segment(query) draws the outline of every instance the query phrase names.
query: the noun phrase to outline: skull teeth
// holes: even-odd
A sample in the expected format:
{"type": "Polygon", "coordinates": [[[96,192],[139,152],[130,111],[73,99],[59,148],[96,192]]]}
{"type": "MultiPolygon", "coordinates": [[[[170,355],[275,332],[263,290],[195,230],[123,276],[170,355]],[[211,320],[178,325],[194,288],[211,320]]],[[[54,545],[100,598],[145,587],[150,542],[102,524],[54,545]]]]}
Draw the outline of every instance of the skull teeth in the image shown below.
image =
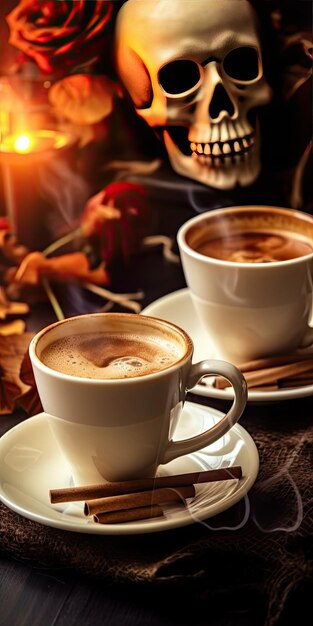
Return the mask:
{"type": "Polygon", "coordinates": [[[232,157],[244,154],[253,148],[254,140],[254,135],[246,135],[246,136],[222,142],[221,141],[205,143],[197,142],[191,142],[190,147],[193,157],[203,156],[204,155],[216,158],[232,157]]]}

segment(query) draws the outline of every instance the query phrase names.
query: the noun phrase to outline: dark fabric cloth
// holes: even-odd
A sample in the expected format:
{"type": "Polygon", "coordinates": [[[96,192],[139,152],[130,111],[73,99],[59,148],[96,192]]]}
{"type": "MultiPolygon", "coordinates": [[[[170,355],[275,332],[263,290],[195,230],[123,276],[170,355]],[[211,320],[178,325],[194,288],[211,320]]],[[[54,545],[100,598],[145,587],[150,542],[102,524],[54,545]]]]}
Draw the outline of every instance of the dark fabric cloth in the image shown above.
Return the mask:
{"type": "Polygon", "coordinates": [[[229,510],[213,518],[186,527],[159,533],[127,536],[90,535],[64,531],[33,522],[0,505],[0,550],[5,554],[50,568],[65,568],[99,581],[117,584],[127,583],[156,589],[171,589],[188,587],[188,594],[199,593],[199,589],[205,589],[213,599],[255,597],[264,608],[266,626],[276,624],[290,593],[302,585],[312,581],[313,566],[312,543],[313,518],[312,505],[312,456],[313,426],[311,413],[300,414],[296,404],[294,410],[279,411],[279,417],[275,418],[275,407],[262,413],[259,406],[240,422],[255,440],[260,456],[260,469],[257,481],[247,496],[229,510]]]}

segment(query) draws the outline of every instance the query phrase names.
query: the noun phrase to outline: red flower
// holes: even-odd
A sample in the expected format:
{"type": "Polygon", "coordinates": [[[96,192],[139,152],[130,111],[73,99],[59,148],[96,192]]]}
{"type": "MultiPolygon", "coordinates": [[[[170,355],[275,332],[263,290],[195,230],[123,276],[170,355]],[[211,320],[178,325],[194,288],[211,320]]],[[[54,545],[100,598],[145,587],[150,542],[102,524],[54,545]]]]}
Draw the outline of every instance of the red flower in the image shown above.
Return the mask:
{"type": "Polygon", "coordinates": [[[106,28],[113,11],[113,2],[108,0],[99,0],[92,2],[86,2],[82,0],[20,0],[19,4],[7,17],[10,33],[9,43],[19,49],[27,56],[34,60],[42,72],[49,74],[68,74],[69,70],[80,65],[94,65],[102,54],[107,41],[106,28]]]}
{"type": "Polygon", "coordinates": [[[5,217],[0,217],[0,231],[4,231],[7,232],[12,230],[9,220],[5,217]]]}
{"type": "Polygon", "coordinates": [[[112,260],[120,255],[126,258],[137,250],[141,240],[147,233],[149,224],[150,214],[147,198],[147,193],[144,187],[140,185],[126,182],[117,182],[109,185],[88,201],[81,219],[81,224],[84,235],[89,238],[94,249],[98,250],[101,258],[107,265],[112,260]]]}

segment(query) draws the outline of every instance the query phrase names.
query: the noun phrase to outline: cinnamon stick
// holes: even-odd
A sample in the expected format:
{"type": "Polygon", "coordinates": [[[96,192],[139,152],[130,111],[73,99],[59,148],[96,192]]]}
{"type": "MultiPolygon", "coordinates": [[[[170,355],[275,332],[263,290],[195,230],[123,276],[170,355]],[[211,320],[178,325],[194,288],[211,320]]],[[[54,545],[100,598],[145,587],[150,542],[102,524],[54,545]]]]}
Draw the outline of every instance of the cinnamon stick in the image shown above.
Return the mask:
{"type": "Polygon", "coordinates": [[[226,480],[233,479],[240,479],[242,476],[242,468],[238,466],[222,468],[197,472],[185,473],[177,475],[170,475],[126,481],[108,482],[92,485],[55,489],[50,489],[50,501],[52,504],[75,501],[90,500],[102,497],[117,495],[149,490],[165,487],[178,487],[193,484],[226,480]]]}
{"type": "Polygon", "coordinates": [[[283,379],[279,380],[278,388],[288,388],[301,387],[306,386],[313,385],[313,376],[309,377],[311,378],[303,377],[299,377],[287,379],[283,379]]]}
{"type": "Polygon", "coordinates": [[[278,379],[276,383],[269,385],[249,385],[249,389],[253,390],[266,391],[275,391],[279,390],[283,388],[289,389],[297,387],[301,387],[311,385],[313,385],[313,373],[309,371],[308,375],[301,375],[289,378],[278,379]]]}
{"type": "Polygon", "coordinates": [[[260,385],[249,385],[248,389],[249,388],[252,391],[259,391],[264,392],[262,391],[271,392],[278,391],[280,387],[277,382],[276,384],[260,385]]]}
{"type": "Polygon", "coordinates": [[[147,519],[157,517],[164,516],[163,509],[159,505],[155,504],[155,505],[146,506],[123,510],[101,513],[94,515],[94,522],[102,524],[123,523],[131,521],[135,521],[143,519],[147,519]]]}
{"type": "Polygon", "coordinates": [[[101,513],[129,509],[156,504],[166,504],[172,502],[178,502],[190,497],[195,497],[195,487],[192,485],[175,488],[162,488],[149,491],[138,492],[95,499],[85,502],[84,511],[85,515],[95,515],[101,513]]]}
{"type": "MultiPolygon", "coordinates": [[[[248,387],[253,387],[266,385],[278,381],[278,380],[296,376],[305,372],[311,371],[313,368],[313,362],[311,358],[310,360],[305,360],[278,366],[263,368],[263,369],[247,371],[241,370],[245,377],[248,387]]],[[[223,389],[231,385],[228,381],[221,377],[216,377],[215,386],[219,389],[223,389]]]]}
{"type": "Polygon", "coordinates": [[[312,370],[313,368],[313,355],[312,351],[306,354],[293,353],[278,355],[271,356],[244,362],[238,365],[238,368],[242,371],[246,372],[274,367],[281,365],[286,365],[292,363],[296,363],[308,360],[312,362],[312,370]]]}

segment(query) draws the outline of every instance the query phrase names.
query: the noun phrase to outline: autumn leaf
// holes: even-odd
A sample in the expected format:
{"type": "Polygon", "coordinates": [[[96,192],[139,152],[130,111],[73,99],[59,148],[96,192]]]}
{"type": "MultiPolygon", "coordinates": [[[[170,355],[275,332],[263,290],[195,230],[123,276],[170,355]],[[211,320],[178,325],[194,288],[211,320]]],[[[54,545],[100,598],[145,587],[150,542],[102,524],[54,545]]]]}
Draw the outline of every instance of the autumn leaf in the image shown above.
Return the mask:
{"type": "Polygon", "coordinates": [[[104,76],[96,76],[79,74],[68,76],[57,82],[49,89],[49,99],[55,110],[61,114],[73,123],[80,125],[87,125],[94,124],[111,114],[113,107],[113,98],[118,88],[111,80],[104,76]]]}
{"type": "Polygon", "coordinates": [[[67,280],[76,280],[84,282],[89,282],[93,284],[104,285],[109,282],[109,278],[103,264],[94,269],[90,269],[87,256],[82,252],[76,252],[52,258],[47,258],[40,252],[35,251],[30,253],[25,257],[14,275],[11,279],[12,282],[32,285],[36,285],[40,284],[41,278],[45,277],[49,279],[62,281],[67,280]]]}
{"type": "Polygon", "coordinates": [[[28,250],[25,246],[18,243],[12,227],[9,222],[6,218],[0,218],[0,251],[4,261],[13,263],[17,264],[21,262],[25,255],[27,254],[28,250]]]}
{"type": "Polygon", "coordinates": [[[37,414],[43,411],[40,399],[38,393],[34,376],[30,358],[27,350],[26,352],[21,365],[20,374],[20,380],[28,386],[28,390],[16,399],[17,405],[23,408],[26,412],[28,416],[32,416],[37,414]]]}
{"type": "Polygon", "coordinates": [[[0,414],[11,413],[16,407],[16,399],[21,396],[29,390],[29,386],[25,382],[21,380],[20,375],[21,364],[28,349],[29,343],[34,334],[26,332],[20,335],[0,336],[0,414]]]}
{"type": "Polygon", "coordinates": [[[17,319],[10,322],[0,324],[0,335],[4,336],[15,335],[20,335],[24,333],[26,326],[25,322],[22,320],[17,319]]]}
{"type": "MultiPolygon", "coordinates": [[[[4,320],[7,316],[12,315],[23,315],[29,313],[29,307],[26,303],[20,302],[15,302],[8,299],[5,291],[0,285],[0,320],[4,320]]],[[[1,332],[1,325],[0,327],[0,334],[1,332]]]]}

